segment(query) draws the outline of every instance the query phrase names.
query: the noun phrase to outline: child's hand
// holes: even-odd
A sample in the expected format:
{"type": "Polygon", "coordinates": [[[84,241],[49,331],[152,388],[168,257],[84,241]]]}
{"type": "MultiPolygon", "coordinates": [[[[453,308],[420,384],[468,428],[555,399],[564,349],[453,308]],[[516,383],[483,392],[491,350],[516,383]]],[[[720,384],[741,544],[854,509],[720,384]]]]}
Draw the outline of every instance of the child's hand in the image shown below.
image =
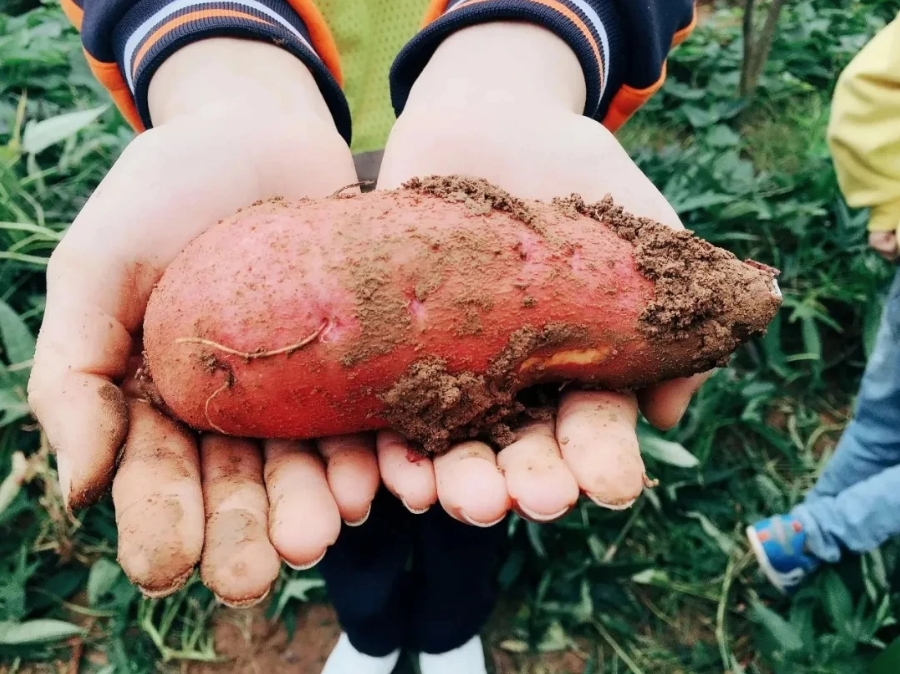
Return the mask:
{"type": "Polygon", "coordinates": [[[149,594],[164,595],[178,589],[199,561],[205,582],[228,603],[248,602],[263,595],[279,573],[280,557],[297,566],[313,564],[338,535],[342,518],[349,521],[363,519],[379,483],[372,438],[331,439],[318,444],[268,443],[264,453],[253,443],[206,435],[198,444],[145,402],[131,380],[118,387],[141,354],[140,332],[148,296],[168,264],[190,240],[219,220],[254,201],[280,195],[292,198],[324,196],[357,180],[352,159],[304,65],[288,53],[261,43],[221,39],[198,42],[170,57],[154,79],[150,97],[155,128],[133,140],[76,219],[51,258],[47,274],[48,298],[29,388],[31,404],[57,454],[62,494],[69,508],[79,509],[97,500],[111,483],[119,533],[119,559],[129,577],[149,594]]]}
{"type": "Polygon", "coordinates": [[[900,257],[900,248],[898,248],[898,240],[895,232],[889,231],[874,231],[869,233],[869,245],[883,257],[887,262],[896,262],[900,257]]]}
{"type": "MultiPolygon", "coordinates": [[[[382,167],[380,187],[391,188],[415,175],[462,173],[482,177],[519,196],[543,199],[579,192],[587,201],[598,201],[610,192],[618,203],[636,214],[651,217],[678,229],[683,227],[674,211],[603,125],[581,116],[584,98],[583,74],[573,52],[551,33],[532,26],[497,23],[465,29],[444,42],[419,79],[389,141],[382,167]]],[[[454,518],[485,526],[497,521],[512,507],[533,521],[551,521],[564,515],[576,502],[581,491],[602,505],[621,507],[638,497],[644,484],[641,464],[611,465],[597,456],[611,442],[637,448],[635,428],[639,408],[654,425],[664,428],[677,424],[692,395],[708,375],[699,375],[687,380],[672,381],[634,395],[605,392],[582,392],[563,395],[556,422],[535,424],[522,431],[521,440],[498,453],[476,441],[461,445],[431,462],[408,463],[402,442],[393,434],[383,434],[379,440],[382,480],[412,509],[422,509],[437,500],[454,518]]]]}

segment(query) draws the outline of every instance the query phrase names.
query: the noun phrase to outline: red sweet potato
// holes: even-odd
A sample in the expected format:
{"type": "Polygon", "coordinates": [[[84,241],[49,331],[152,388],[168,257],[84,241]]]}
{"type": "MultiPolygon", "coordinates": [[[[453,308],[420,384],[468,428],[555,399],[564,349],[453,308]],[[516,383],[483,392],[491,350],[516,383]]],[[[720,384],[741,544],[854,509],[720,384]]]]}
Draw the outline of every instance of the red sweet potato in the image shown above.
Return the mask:
{"type": "Polygon", "coordinates": [[[151,296],[144,323],[145,365],[158,402],[191,427],[239,436],[298,439],[392,427],[435,452],[452,440],[490,431],[500,438],[505,424],[523,412],[516,393],[537,384],[570,381],[603,388],[630,389],[703,371],[726,361],[742,342],[763,332],[781,304],[773,268],[743,261],[691,234],[626,214],[609,200],[589,205],[576,196],[550,203],[519,200],[482,181],[451,178],[416,179],[398,190],[289,203],[277,200],[252,206],[200,235],[172,263],[151,296]]]}

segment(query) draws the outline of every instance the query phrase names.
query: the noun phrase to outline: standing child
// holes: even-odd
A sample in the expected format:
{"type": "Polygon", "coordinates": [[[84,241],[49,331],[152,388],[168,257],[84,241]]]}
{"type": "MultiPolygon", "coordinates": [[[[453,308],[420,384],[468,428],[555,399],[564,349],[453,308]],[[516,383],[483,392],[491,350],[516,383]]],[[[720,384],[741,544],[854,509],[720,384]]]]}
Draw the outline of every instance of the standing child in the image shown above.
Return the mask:
{"type": "MultiPolygon", "coordinates": [[[[874,348],[860,385],[856,414],[844,432],[831,459],[810,494],[788,514],[777,515],[751,525],[746,532],[763,571],[780,591],[791,592],[822,563],[836,563],[845,549],[860,553],[875,549],[889,538],[900,533],[900,272],[891,286],[874,348]]],[[[841,189],[851,207],[870,207],[869,244],[890,262],[898,258],[898,228],[900,224],[900,15],[874,37],[841,74],[835,94],[828,136],[841,189]]]]}

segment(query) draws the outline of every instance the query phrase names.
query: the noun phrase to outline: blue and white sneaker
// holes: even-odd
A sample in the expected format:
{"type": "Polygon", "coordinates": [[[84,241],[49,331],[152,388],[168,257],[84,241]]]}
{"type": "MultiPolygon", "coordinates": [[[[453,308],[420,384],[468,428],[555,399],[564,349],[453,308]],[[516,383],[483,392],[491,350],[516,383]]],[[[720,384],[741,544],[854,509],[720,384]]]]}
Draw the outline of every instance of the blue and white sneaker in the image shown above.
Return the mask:
{"type": "Polygon", "coordinates": [[[801,523],[797,518],[790,515],[778,515],[747,526],[746,532],[749,542],[761,568],[771,583],[782,593],[789,594],[798,587],[805,578],[818,568],[820,561],[806,551],[805,544],[807,536],[801,523]]]}

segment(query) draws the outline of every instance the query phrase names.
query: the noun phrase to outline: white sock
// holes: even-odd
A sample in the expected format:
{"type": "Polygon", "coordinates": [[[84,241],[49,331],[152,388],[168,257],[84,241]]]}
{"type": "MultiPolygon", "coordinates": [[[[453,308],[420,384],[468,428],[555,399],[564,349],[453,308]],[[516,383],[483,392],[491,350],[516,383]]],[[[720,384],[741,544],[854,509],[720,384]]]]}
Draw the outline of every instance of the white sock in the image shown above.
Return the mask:
{"type": "Polygon", "coordinates": [[[342,633],[335,647],[331,653],[321,674],[391,674],[397,664],[400,653],[399,649],[391,654],[381,657],[375,657],[364,654],[355,649],[350,642],[346,634],[342,633]]]}
{"type": "Polygon", "coordinates": [[[420,668],[422,674],[487,674],[483,648],[481,639],[477,635],[465,644],[451,651],[440,654],[430,654],[424,653],[420,654],[420,668]]]}

